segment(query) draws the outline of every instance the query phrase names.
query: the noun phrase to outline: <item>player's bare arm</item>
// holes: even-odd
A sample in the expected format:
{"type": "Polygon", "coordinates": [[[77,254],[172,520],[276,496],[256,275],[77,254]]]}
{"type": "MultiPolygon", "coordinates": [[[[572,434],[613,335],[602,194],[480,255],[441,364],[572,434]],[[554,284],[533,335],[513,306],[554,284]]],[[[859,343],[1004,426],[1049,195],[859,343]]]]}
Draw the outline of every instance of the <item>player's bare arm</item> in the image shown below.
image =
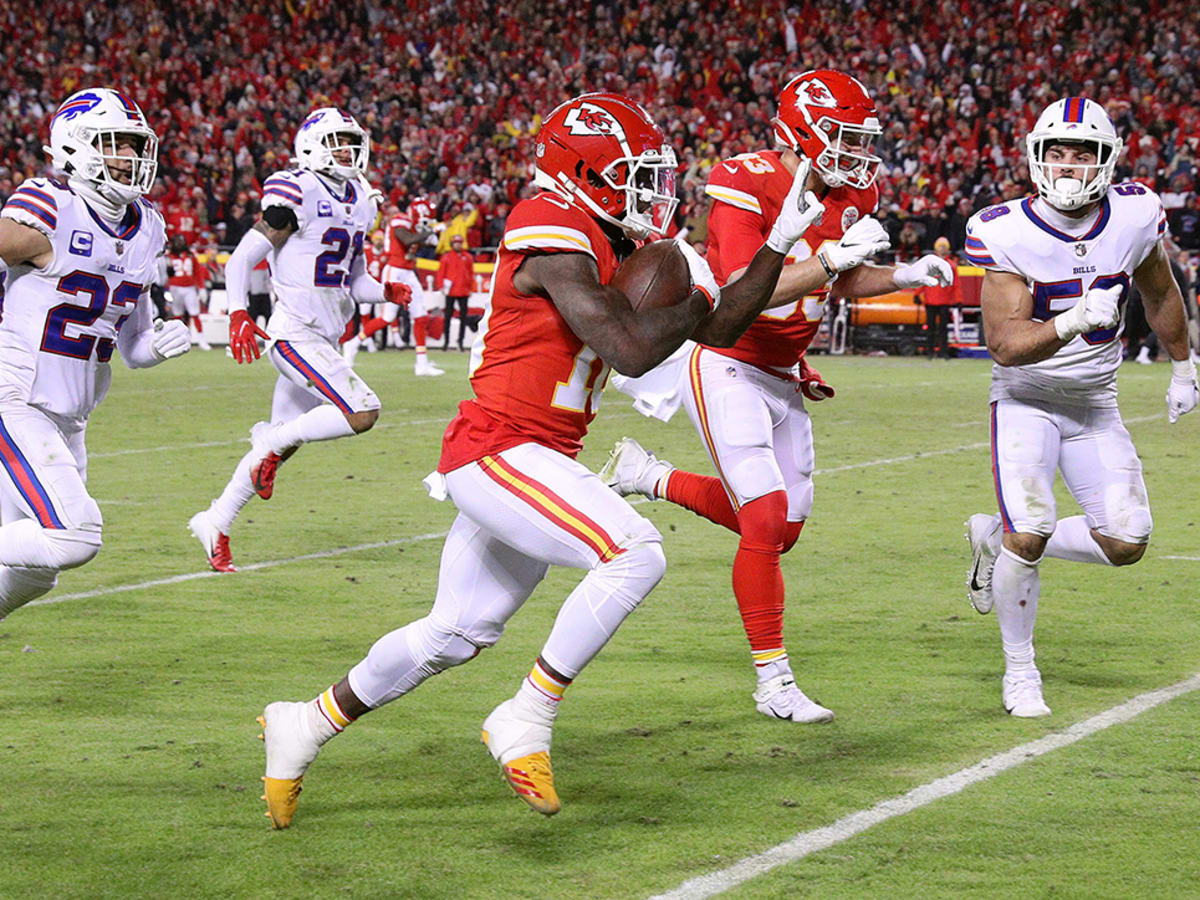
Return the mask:
{"type": "Polygon", "coordinates": [[[53,249],[47,237],[36,229],[6,218],[0,220],[0,256],[8,266],[28,263],[38,268],[43,268],[53,260],[53,249]]]}
{"type": "Polygon", "coordinates": [[[1133,277],[1135,283],[1141,293],[1147,322],[1157,335],[1173,360],[1189,360],[1189,351],[1185,308],[1181,291],[1174,277],[1163,242],[1159,241],[1155,248],[1134,272],[1133,277]]]}
{"type": "Polygon", "coordinates": [[[513,280],[514,287],[520,292],[549,298],[578,337],[619,373],[635,377],[648,371],[668,356],[690,335],[709,310],[708,301],[701,292],[694,292],[678,306],[635,312],[622,292],[600,283],[595,260],[578,252],[527,257],[513,280]]]}
{"type": "Polygon", "coordinates": [[[252,228],[267,237],[275,249],[281,248],[288,238],[298,230],[298,225],[294,212],[282,206],[269,207],[252,228]]]}
{"type": "Polygon", "coordinates": [[[1047,359],[1064,346],[1066,342],[1060,339],[1052,321],[1037,322],[1032,319],[1034,302],[1024,278],[1012,273],[987,271],[981,293],[981,307],[989,352],[996,363],[1003,366],[1023,365],[1047,359]]]}
{"type": "Polygon", "coordinates": [[[784,256],[764,244],[740,276],[721,290],[721,303],[690,335],[692,339],[709,346],[731,347],[774,298],[783,268],[784,256]]]}
{"type": "Polygon", "coordinates": [[[839,274],[831,290],[839,296],[853,299],[857,298],[872,297],[897,291],[894,275],[896,267],[882,266],[864,263],[839,274]]]}

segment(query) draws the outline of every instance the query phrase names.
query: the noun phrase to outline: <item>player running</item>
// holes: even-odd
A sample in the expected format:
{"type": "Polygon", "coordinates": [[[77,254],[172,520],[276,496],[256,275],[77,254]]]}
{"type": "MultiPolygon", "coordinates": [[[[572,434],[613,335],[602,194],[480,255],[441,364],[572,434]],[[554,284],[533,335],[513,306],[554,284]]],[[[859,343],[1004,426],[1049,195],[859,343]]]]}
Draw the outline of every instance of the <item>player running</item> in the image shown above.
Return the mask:
{"type": "Polygon", "coordinates": [[[402,300],[407,290],[399,286],[384,287],[366,271],[362,242],[376,220],[377,203],[363,177],[369,160],[369,136],[352,116],[334,107],[311,111],[294,138],[297,168],[275,173],[265,180],[261,218],[241,240],[226,264],[226,283],[230,313],[230,350],[238,363],[251,363],[260,356],[257,338],[268,339],[270,360],[278,371],[269,422],[258,422],[251,430],[251,449],[239,462],[222,494],[187,523],[216,571],[234,572],[228,534],[238,514],[256,492],[264,501],[272,496],[277,468],[305,443],[346,437],[368,431],[379,417],[380,399],[339,353],[337,344],[355,310],[355,302],[402,300]],[[277,299],[266,333],[247,314],[249,272],[265,258],[269,259],[273,291],[277,299]]]}
{"type": "Polygon", "coordinates": [[[1026,139],[1029,168],[1039,196],[990,206],[969,219],[965,250],[970,261],[986,269],[981,301],[988,346],[994,361],[991,389],[992,466],[999,514],[973,514],[967,523],[973,559],[968,579],[968,599],[981,614],[995,606],[1006,667],[1002,685],[1003,708],[1017,717],[1049,716],[1032,642],[1040,591],[1039,563],[1045,556],[1104,565],[1130,565],[1142,558],[1151,535],[1152,522],[1142,466],[1117,406],[1117,372],[1122,359],[1122,316],[1132,279],[1142,294],[1147,320],[1172,359],[1172,377],[1165,396],[1170,423],[1197,406],[1197,371],[1189,359],[1184,304],[1163,244],[1167,221],[1159,196],[1139,183],[1110,184],[1123,145],[1103,108],[1087,98],[1071,97],[1049,104],[1026,139]],[[1057,471],[1085,514],[1058,519],[1053,485],[1057,471]]]}
{"type": "Polygon", "coordinates": [[[54,588],[59,571],[87,564],[102,548],[100,508],[87,491],[85,432],[89,416],[104,398],[111,382],[110,361],[115,348],[129,368],[149,367],[190,350],[188,328],[180,321],[154,321],[149,294],[166,241],[164,219],[146,198],[157,172],[157,138],[137,104],[117,90],[94,88],[73,93],[51,117],[49,155],[66,179],[30,178],[19,184],[0,213],[0,558],[0,618],[54,588]]]}
{"type": "Polygon", "coordinates": [[[483,740],[516,793],[533,809],[550,816],[560,809],[549,758],[552,729],[563,693],[664,575],[665,563],[658,531],[575,459],[612,366],[633,376],[650,369],[691,335],[716,343],[733,342],[769,298],[786,254],[813,216],[801,203],[802,180],[796,182],[769,238],[739,281],[721,293],[701,257],[686,248],[696,290],[680,305],[634,313],[625,295],[607,285],[633,241],[664,232],[674,209],[675,154],[642,107],[616,94],[583,94],[550,113],[536,137],[536,183],[543,191],[517,205],[507,220],[491,294],[470,366],[474,397],[463,402],[445,434],[440,464],[427,481],[433,496],[451,499],[460,510],[444,546],[436,598],[428,615],[380,638],[346,677],[310,701],[268,704],[262,717],[266,747],[265,797],[274,827],[287,827],[294,813],[304,773],[322,745],[360,716],[404,695],[437,673],[469,661],[495,641],[553,564],[581,569],[587,574],[563,603],[548,641],[515,695],[492,711],[483,724],[483,740]]]}
{"type": "Polygon", "coordinates": [[[721,285],[736,283],[777,215],[795,173],[811,164],[806,186],[821,198],[823,216],[795,246],[767,308],[733,347],[698,346],[675,368],[630,384],[617,381],[616,386],[636,396],[643,411],[660,401],[656,416],[669,419],[681,399],[718,473],[715,477],[676,470],[627,437],[619,441],[601,475],[621,495],[636,493],[677,503],[741,535],[732,570],[733,589],[750,647],[757,683],[753,698],[759,713],[799,723],[831,721],[834,712],[807,697],[796,685],[783,638],[784,588],[780,557],[795,545],[812,507],[814,455],[811,422],[805,403],[835,396],[804,354],[821,324],[830,291],[842,297],[864,297],[953,280],[949,263],[933,254],[901,267],[875,266],[864,261],[890,245],[885,230],[872,216],[880,196],[874,182],[880,161],[870,150],[881,129],[873,100],[858,80],[834,70],[813,70],[794,77],[781,91],[773,124],[778,149],[742,154],[712,168],[706,192],[714,200],[709,219],[708,259],[721,285]]]}

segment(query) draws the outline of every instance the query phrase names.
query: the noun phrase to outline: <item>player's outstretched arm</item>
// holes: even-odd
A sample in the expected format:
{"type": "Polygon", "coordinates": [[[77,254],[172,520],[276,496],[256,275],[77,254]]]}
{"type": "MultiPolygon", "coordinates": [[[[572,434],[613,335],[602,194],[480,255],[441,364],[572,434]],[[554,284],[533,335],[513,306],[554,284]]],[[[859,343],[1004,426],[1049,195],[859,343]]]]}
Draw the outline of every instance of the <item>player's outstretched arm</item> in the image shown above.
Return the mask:
{"type": "Polygon", "coordinates": [[[644,374],[676,350],[709,312],[709,301],[701,291],[694,291],[684,302],[674,306],[634,312],[621,290],[601,284],[595,260],[580,252],[527,257],[514,279],[514,285],[520,292],[547,297],[552,301],[574,333],[611,367],[621,374],[634,377],[644,374]]]}
{"type": "Polygon", "coordinates": [[[1182,293],[1174,277],[1163,242],[1159,242],[1134,273],[1134,280],[1142,296],[1147,322],[1159,338],[1171,359],[1173,372],[1166,397],[1169,421],[1173,423],[1182,415],[1192,411],[1200,400],[1196,369],[1190,358],[1185,311],[1182,293]]]}
{"type": "Polygon", "coordinates": [[[720,303],[693,334],[693,339],[712,346],[732,346],[765,308],[773,301],[788,302],[779,297],[778,288],[784,261],[794,245],[809,227],[821,219],[824,208],[817,196],[806,187],[811,164],[806,158],[799,165],[779,213],[766,240],[746,268],[720,291],[720,303]]]}

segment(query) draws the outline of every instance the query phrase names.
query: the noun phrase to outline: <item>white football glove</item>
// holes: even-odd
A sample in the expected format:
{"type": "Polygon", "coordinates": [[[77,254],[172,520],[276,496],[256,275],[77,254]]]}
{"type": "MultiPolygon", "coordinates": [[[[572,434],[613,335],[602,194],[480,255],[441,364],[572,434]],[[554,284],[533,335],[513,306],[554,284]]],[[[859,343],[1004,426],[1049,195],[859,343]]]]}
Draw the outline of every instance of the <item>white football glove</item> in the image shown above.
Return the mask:
{"type": "Polygon", "coordinates": [[[693,289],[702,291],[709,297],[713,311],[719,306],[721,290],[711,270],[705,259],[684,239],[676,239],[676,245],[686,260],[691,276],[693,289]]]}
{"type": "Polygon", "coordinates": [[[1064,341],[1069,341],[1078,335],[1100,329],[1114,327],[1120,319],[1119,299],[1123,289],[1121,284],[1101,289],[1091,288],[1078,303],[1070,309],[1055,316],[1053,320],[1059,338],[1064,341]]]}
{"type": "Polygon", "coordinates": [[[1173,375],[1167,390],[1166,399],[1169,423],[1174,423],[1183,415],[1195,409],[1200,399],[1200,384],[1197,380],[1196,366],[1189,360],[1172,360],[1173,375]]]}
{"type": "Polygon", "coordinates": [[[810,159],[805,158],[799,164],[791,186],[766,242],[767,246],[772,250],[786,256],[794,245],[811,225],[820,221],[825,208],[814,192],[806,191],[805,187],[811,167],[810,159]]]}
{"type": "Polygon", "coordinates": [[[858,266],[871,256],[890,247],[890,239],[885,229],[875,218],[868,216],[858,221],[847,230],[837,244],[826,247],[817,256],[823,256],[833,270],[839,273],[858,266]]]}
{"type": "Polygon", "coordinates": [[[175,319],[166,322],[157,318],[154,323],[154,335],[151,345],[152,350],[161,361],[180,356],[187,352],[191,349],[191,341],[188,327],[181,320],[175,319]]]}
{"type": "Polygon", "coordinates": [[[893,276],[896,288],[903,290],[920,287],[941,286],[949,286],[953,281],[954,272],[949,262],[936,254],[928,254],[911,264],[896,267],[893,276]]]}

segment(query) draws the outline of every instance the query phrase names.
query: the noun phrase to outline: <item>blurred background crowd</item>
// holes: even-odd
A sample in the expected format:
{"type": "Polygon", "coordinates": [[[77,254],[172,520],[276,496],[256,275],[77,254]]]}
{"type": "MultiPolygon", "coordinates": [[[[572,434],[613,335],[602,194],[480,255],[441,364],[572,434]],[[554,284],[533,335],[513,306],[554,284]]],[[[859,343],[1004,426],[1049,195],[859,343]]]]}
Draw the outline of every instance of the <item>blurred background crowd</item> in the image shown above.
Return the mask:
{"type": "Polygon", "coordinates": [[[883,125],[880,216],[892,234],[896,258],[915,258],[944,235],[957,253],[967,217],[982,206],[1031,193],[1022,137],[1046,103],[1063,95],[1084,94],[1104,104],[1128,147],[1116,180],[1141,180],[1161,193],[1183,265],[1193,277],[1200,252],[1200,104],[1200,23],[1193,0],[1145,0],[1137,5],[1103,0],[998,0],[985,6],[965,0],[894,0],[886,6],[861,0],[656,0],[574,3],[569,0],[405,0],[386,4],[377,0],[242,0],[46,0],[35,17],[8,4],[0,22],[8,63],[0,73],[0,198],[26,177],[45,173],[47,118],[66,95],[87,85],[117,85],[138,101],[161,137],[160,176],[153,197],[188,244],[232,246],[256,219],[262,180],[288,163],[294,129],[310,108],[330,104],[349,109],[373,135],[371,179],[400,208],[416,193],[432,198],[439,219],[475,250],[496,245],[511,205],[529,191],[533,140],[542,116],[561,101],[585,90],[616,90],[640,100],[661,124],[680,156],[678,225],[704,241],[706,172],[721,158],[769,146],[774,96],[791,75],[810,67],[838,67],[862,79],[877,100],[883,125]]]}

